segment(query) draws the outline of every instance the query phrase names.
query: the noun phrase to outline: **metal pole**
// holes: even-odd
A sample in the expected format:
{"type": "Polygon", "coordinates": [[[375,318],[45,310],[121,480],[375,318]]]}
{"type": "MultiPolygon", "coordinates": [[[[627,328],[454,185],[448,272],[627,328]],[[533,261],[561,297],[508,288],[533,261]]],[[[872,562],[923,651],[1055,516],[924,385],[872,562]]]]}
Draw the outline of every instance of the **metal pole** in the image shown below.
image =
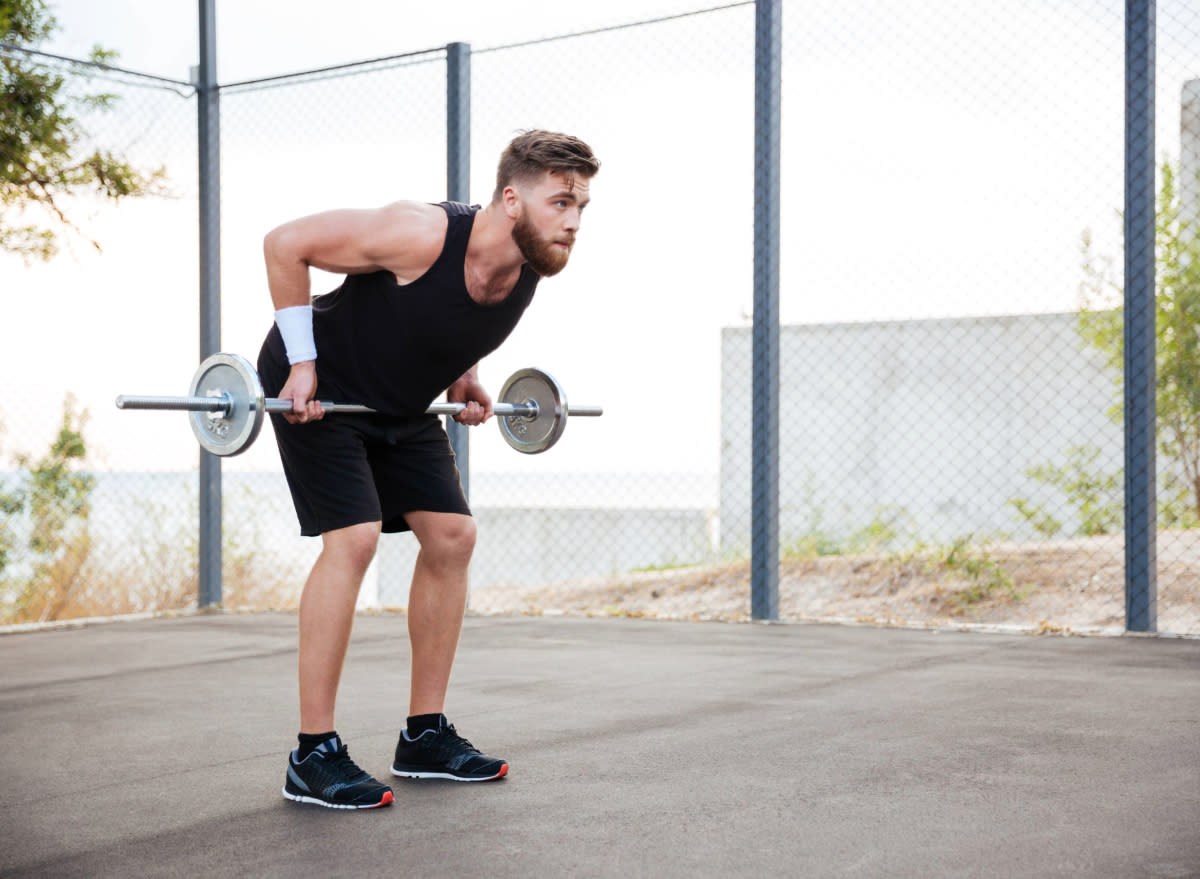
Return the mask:
{"type": "MultiPolygon", "coordinates": [[[[216,45],[215,0],[199,0],[200,59],[196,80],[198,104],[200,335],[200,359],[220,351],[220,191],[219,146],[219,96],[216,78],[216,45]]],[[[222,514],[221,459],[201,449],[199,465],[199,565],[198,604],[201,608],[220,604],[222,600],[222,514]]]]}
{"type": "Polygon", "coordinates": [[[755,81],[755,172],[752,436],[751,613],[755,620],[778,620],[779,506],[779,399],[780,167],[781,122],[781,44],[782,0],[756,0],[755,81]]]}
{"type": "MultiPolygon", "coordinates": [[[[467,203],[470,197],[470,43],[456,42],[447,45],[447,187],[449,200],[467,203]]],[[[460,475],[463,492],[469,500],[469,433],[467,428],[447,417],[447,431],[460,475]]]]}
{"type": "Polygon", "coordinates": [[[1124,253],[1124,347],[1126,628],[1130,631],[1156,632],[1156,345],[1155,322],[1155,0],[1126,0],[1126,75],[1124,253]]]}

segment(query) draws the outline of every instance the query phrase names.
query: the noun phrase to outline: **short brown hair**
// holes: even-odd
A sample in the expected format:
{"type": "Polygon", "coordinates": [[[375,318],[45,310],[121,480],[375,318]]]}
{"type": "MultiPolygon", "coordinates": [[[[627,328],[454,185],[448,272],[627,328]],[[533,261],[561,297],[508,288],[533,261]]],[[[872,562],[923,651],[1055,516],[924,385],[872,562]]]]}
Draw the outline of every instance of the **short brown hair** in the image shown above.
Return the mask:
{"type": "Polygon", "coordinates": [[[539,177],[545,172],[573,174],[589,179],[598,172],[600,165],[589,146],[581,140],[569,135],[542,130],[528,130],[521,133],[512,140],[501,155],[497,173],[497,181],[493,202],[499,202],[506,187],[517,182],[525,182],[539,177]]]}

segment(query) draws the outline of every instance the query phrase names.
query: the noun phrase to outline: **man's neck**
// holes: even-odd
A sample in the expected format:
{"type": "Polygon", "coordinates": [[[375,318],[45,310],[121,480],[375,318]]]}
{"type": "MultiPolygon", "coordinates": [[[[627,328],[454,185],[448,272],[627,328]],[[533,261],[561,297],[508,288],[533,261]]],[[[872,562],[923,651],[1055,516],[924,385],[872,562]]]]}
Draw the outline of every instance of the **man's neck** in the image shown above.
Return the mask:
{"type": "Polygon", "coordinates": [[[525,260],[512,238],[512,223],[499,207],[493,203],[480,210],[476,215],[468,245],[464,268],[468,289],[477,301],[485,302],[503,298],[511,292],[516,283],[525,260]]]}

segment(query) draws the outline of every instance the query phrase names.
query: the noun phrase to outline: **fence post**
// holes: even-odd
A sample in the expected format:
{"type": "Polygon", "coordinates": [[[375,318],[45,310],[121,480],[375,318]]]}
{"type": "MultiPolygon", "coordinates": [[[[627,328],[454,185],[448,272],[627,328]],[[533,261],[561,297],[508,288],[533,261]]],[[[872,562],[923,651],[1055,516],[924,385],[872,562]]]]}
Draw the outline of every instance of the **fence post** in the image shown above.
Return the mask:
{"type": "MultiPolygon", "coordinates": [[[[447,45],[447,108],[446,123],[447,145],[447,187],[449,200],[466,203],[470,196],[470,43],[456,42],[447,45]]],[[[469,501],[470,464],[469,459],[469,429],[446,416],[447,431],[458,468],[463,492],[469,501]]]]}
{"type": "Polygon", "coordinates": [[[1125,573],[1126,627],[1128,631],[1156,632],[1156,468],[1155,199],[1155,0],[1126,0],[1125,42],[1126,110],[1125,128],[1124,265],[1125,573]]]}
{"type": "Polygon", "coordinates": [[[754,291],[753,328],[751,575],[751,618],[758,620],[777,620],[779,608],[778,586],[779,576],[779,334],[781,94],[781,36],[782,0],[756,0],[755,77],[754,291]]]}
{"type": "MultiPolygon", "coordinates": [[[[204,358],[220,350],[220,241],[219,96],[216,78],[216,45],[215,0],[199,0],[199,30],[200,56],[196,83],[198,106],[199,241],[200,317],[200,358],[204,358]]],[[[198,605],[202,608],[222,602],[222,504],[221,459],[201,449],[199,465],[199,524],[198,605]]]]}

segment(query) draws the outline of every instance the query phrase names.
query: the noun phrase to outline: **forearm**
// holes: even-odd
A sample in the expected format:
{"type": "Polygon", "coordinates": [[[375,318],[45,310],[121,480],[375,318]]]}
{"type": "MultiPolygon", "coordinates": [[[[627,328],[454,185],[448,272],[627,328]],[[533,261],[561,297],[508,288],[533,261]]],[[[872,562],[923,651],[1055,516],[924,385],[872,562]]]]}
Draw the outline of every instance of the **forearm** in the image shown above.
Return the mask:
{"type": "Polygon", "coordinates": [[[308,264],[289,243],[290,237],[285,226],[271,232],[264,240],[264,258],[266,266],[269,292],[275,309],[275,319],[282,337],[289,362],[294,366],[305,363],[311,365],[317,355],[314,337],[308,264]]]}
{"type": "Polygon", "coordinates": [[[478,362],[465,372],[447,388],[447,401],[452,402],[463,402],[469,400],[478,400],[483,401],[487,396],[486,391],[478,379],[478,362]]]}

